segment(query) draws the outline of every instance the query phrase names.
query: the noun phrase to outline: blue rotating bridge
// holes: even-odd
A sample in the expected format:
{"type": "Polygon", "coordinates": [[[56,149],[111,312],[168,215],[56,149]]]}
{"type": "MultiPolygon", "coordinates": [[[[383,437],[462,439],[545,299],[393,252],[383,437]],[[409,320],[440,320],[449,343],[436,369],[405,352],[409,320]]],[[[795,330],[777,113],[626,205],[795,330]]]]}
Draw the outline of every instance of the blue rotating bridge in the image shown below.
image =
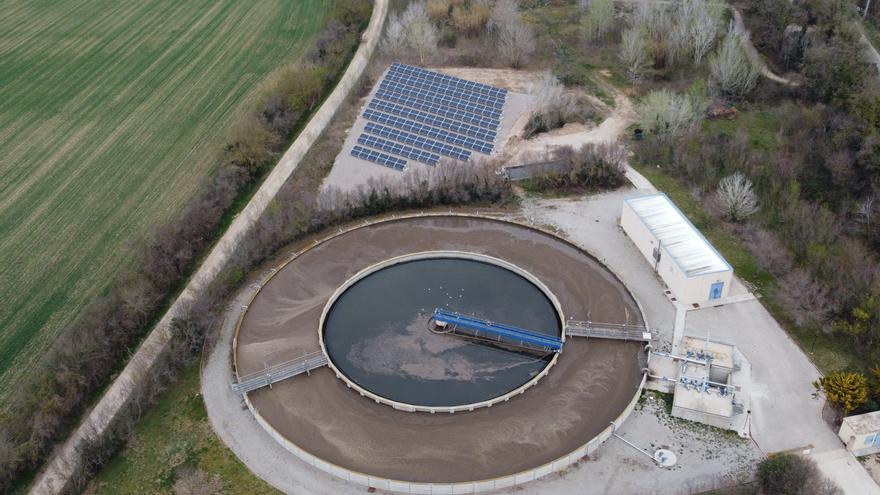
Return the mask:
{"type": "Polygon", "coordinates": [[[447,333],[460,334],[493,343],[499,343],[515,347],[531,350],[554,353],[561,353],[564,341],[558,337],[495,322],[437,308],[432,315],[436,326],[446,329],[447,333]]]}

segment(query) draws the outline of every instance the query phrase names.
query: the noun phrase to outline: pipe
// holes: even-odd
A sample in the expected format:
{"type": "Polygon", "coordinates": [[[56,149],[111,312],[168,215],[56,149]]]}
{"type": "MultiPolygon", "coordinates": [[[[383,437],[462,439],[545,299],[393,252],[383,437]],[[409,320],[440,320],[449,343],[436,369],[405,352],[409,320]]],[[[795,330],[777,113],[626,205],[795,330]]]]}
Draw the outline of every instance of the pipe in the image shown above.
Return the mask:
{"type": "Polygon", "coordinates": [[[610,424],[614,426],[612,433],[613,436],[619,439],[634,449],[651,459],[655,464],[660,465],[659,461],[657,460],[650,454],[646,451],[638,447],[621,436],[616,433],[616,429],[617,425],[612,421],[610,424]]]}
{"type": "Polygon", "coordinates": [[[653,351],[653,354],[665,357],[668,357],[674,360],[682,360],[684,361],[702,365],[707,366],[709,365],[708,361],[691,358],[684,356],[676,355],[666,352],[657,351],[653,351]]]}

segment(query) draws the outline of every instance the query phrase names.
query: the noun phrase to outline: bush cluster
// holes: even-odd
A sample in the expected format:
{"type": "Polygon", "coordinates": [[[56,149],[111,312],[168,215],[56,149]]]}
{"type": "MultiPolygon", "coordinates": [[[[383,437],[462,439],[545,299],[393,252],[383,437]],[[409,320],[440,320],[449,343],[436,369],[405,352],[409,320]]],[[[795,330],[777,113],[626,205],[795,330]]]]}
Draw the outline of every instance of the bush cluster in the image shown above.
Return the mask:
{"type": "Polygon", "coordinates": [[[524,187],[529,190],[544,192],[554,190],[612,190],[621,187],[626,181],[625,177],[626,149],[616,144],[603,143],[599,144],[589,143],[576,150],[570,147],[565,147],[558,151],[553,161],[557,163],[562,172],[548,173],[531,178],[524,182],[524,187]]]}
{"type": "Polygon", "coordinates": [[[759,464],[757,475],[760,493],[764,495],[836,495],[842,493],[837,486],[832,482],[823,476],[813,461],[799,455],[788,453],[772,454],[759,464]]]}
{"type": "MultiPolygon", "coordinates": [[[[88,404],[108,381],[165,309],[169,301],[194,269],[198,259],[221,231],[235,205],[257,184],[264,173],[277,159],[307,115],[331,89],[357,45],[359,33],[369,20],[371,8],[368,0],[339,0],[328,14],[329,22],[308,54],[309,66],[302,68],[286,68],[268,83],[257,111],[247,115],[234,127],[219,158],[216,174],[201,187],[201,193],[186,205],[177,219],[157,229],[133,258],[132,267],[112,283],[105,296],[86,307],[81,316],[70,325],[45,356],[44,361],[30,383],[22,386],[15,400],[5,406],[0,417],[0,491],[6,491],[20,474],[37,468],[56,442],[64,437],[88,404]]],[[[198,334],[187,331],[189,344],[183,346],[192,351],[199,341],[198,334]]]]}

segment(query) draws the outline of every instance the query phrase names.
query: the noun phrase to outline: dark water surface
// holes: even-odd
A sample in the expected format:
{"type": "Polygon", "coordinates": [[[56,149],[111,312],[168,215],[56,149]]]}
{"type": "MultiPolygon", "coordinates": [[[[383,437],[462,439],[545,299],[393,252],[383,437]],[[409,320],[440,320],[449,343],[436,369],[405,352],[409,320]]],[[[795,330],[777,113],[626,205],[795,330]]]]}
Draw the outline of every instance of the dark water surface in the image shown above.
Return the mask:
{"type": "Polygon", "coordinates": [[[448,406],[474,403],[496,397],[521,386],[544,368],[550,360],[503,350],[472,342],[460,337],[436,334],[429,331],[431,315],[436,306],[555,336],[560,336],[560,324],[555,308],[541,290],[523,277],[501,267],[473,260],[443,258],[407,262],[382,269],[357,282],[340,296],[329,311],[324,328],[325,343],[331,360],[342,373],[365,389],[391,400],[422,406],[448,406]]]}

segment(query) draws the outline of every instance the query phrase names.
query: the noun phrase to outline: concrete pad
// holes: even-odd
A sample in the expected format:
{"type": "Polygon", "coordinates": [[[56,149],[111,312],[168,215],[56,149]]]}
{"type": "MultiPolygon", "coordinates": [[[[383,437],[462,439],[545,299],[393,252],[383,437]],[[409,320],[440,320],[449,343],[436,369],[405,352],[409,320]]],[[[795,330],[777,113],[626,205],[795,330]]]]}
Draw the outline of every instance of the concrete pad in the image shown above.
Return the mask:
{"type": "Polygon", "coordinates": [[[841,448],[815,454],[810,456],[817,464],[820,471],[839,486],[846,495],[873,495],[880,494],[880,489],[859,461],[851,453],[841,448]]]}
{"type": "Polygon", "coordinates": [[[820,377],[820,373],[801,350],[758,301],[747,301],[731,305],[690,312],[688,316],[688,331],[693,334],[708,333],[711,337],[734,342],[752,365],[751,382],[743,384],[743,388],[751,397],[751,433],[763,450],[770,452],[786,450],[811,445],[819,452],[839,448],[842,444],[822,418],[823,399],[813,398],[814,389],[812,382],[820,377]]]}

